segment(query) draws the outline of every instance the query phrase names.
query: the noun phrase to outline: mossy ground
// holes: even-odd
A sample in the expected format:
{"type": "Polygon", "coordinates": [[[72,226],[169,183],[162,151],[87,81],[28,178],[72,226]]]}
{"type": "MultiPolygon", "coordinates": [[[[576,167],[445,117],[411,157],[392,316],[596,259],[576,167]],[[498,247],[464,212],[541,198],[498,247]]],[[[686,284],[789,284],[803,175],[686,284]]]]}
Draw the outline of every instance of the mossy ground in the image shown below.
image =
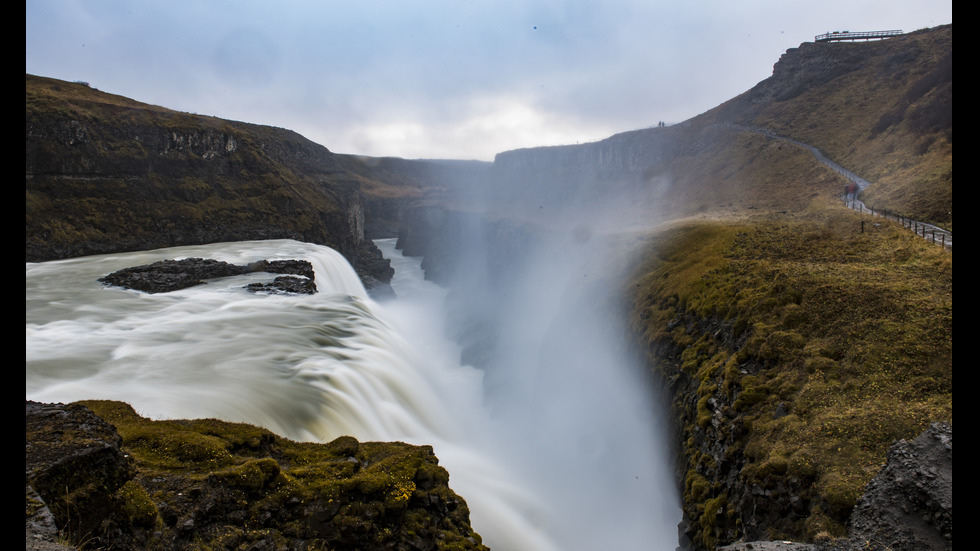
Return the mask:
{"type": "MultiPolygon", "coordinates": [[[[864,218],[844,209],[826,208],[789,215],[774,215],[735,222],[700,222],[679,226],[656,235],[647,264],[640,269],[634,284],[633,328],[652,348],[665,346],[679,352],[680,369],[699,383],[696,422],[702,429],[710,429],[716,413],[709,402],[729,404],[747,429],[728,452],[744,454],[745,464],[739,476],[746,483],[768,488],[793,477],[812,506],[806,521],[771,537],[812,539],[819,533],[843,534],[843,524],[864,487],[883,465],[888,447],[897,440],[915,437],[933,421],[952,421],[952,254],[887,221],[864,218]],[[731,328],[729,337],[699,333],[677,320],[686,315],[731,328]]],[[[711,459],[687,442],[684,450],[688,462],[684,505],[710,525],[719,517],[707,509],[726,511],[727,521],[738,525],[739,515],[725,489],[701,475],[712,470],[711,459]]],[[[702,543],[714,542],[713,526],[703,526],[702,543]]]]}
{"type": "MultiPolygon", "coordinates": [[[[119,491],[122,516],[117,522],[154,533],[169,528],[179,533],[180,522],[195,518],[195,548],[238,549],[258,540],[277,545],[300,539],[312,548],[336,549],[379,548],[411,540],[435,542],[438,549],[484,549],[478,535],[470,531],[467,504],[448,488],[448,472],[439,465],[430,447],[398,443],[360,442],[346,435],[326,444],[293,442],[256,426],[210,419],[154,421],[139,416],[128,404],[110,401],[83,401],[84,405],[116,427],[123,440],[123,451],[133,456],[139,475],[119,491]]],[[[141,542],[149,548],[169,548],[152,538],[141,542]]]]}

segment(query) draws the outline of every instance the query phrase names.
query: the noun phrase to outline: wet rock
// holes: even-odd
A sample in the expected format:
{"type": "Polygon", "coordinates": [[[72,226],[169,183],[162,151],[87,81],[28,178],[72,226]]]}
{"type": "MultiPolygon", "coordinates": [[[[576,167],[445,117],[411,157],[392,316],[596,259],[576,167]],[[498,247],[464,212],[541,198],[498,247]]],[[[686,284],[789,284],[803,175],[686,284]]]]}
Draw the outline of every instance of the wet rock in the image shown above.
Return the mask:
{"type": "Polygon", "coordinates": [[[207,280],[244,274],[254,272],[264,272],[280,274],[293,274],[301,277],[278,277],[271,283],[247,285],[247,289],[254,292],[260,291],[295,294],[312,294],[316,292],[315,275],[311,263],[304,260],[261,260],[242,266],[211,259],[187,258],[185,259],[169,259],[149,264],[118,270],[98,280],[106,284],[152,293],[169,292],[202,284],[207,280]]]}
{"type": "Polygon", "coordinates": [[[252,292],[264,292],[272,294],[316,294],[316,283],[310,279],[290,276],[280,276],[270,283],[253,283],[246,286],[246,289],[252,292]]]}
{"type": "Polygon", "coordinates": [[[851,538],[857,549],[888,549],[892,551],[952,551],[952,427],[944,423],[935,423],[916,439],[899,441],[889,449],[886,466],[867,486],[864,494],[855,507],[850,524],[851,538]]]}
{"type": "Polygon", "coordinates": [[[210,259],[190,258],[178,260],[168,259],[150,264],[128,268],[113,272],[98,281],[111,285],[152,293],[168,292],[201,284],[206,279],[244,274],[248,268],[210,259]]]}
{"type": "Polygon", "coordinates": [[[28,523],[34,517],[38,535],[46,534],[50,536],[52,519],[56,526],[77,537],[94,532],[104,517],[115,507],[113,493],[136,474],[132,462],[120,449],[122,441],[114,428],[82,405],[44,404],[26,401],[26,476],[28,488],[28,523]]]}

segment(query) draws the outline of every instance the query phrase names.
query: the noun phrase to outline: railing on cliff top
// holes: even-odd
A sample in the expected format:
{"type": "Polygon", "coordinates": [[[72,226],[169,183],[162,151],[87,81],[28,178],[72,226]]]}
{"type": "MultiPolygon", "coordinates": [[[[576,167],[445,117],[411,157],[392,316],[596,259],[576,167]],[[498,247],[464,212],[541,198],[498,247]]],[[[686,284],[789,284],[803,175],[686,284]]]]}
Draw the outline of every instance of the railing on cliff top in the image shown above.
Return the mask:
{"type": "MultiPolygon", "coordinates": [[[[844,201],[845,205],[852,209],[862,213],[868,213],[873,217],[877,216],[894,220],[917,235],[936,244],[941,246],[945,249],[952,250],[952,232],[943,228],[927,223],[914,220],[902,214],[883,208],[870,207],[856,198],[856,193],[846,185],[844,191],[838,196],[844,201]]],[[[864,222],[862,221],[861,230],[864,231],[864,222]]]]}
{"type": "Polygon", "coordinates": [[[900,30],[886,30],[884,31],[862,31],[858,32],[840,31],[829,32],[825,34],[815,36],[815,42],[843,41],[844,40],[866,40],[883,39],[898,36],[905,34],[900,30]]]}

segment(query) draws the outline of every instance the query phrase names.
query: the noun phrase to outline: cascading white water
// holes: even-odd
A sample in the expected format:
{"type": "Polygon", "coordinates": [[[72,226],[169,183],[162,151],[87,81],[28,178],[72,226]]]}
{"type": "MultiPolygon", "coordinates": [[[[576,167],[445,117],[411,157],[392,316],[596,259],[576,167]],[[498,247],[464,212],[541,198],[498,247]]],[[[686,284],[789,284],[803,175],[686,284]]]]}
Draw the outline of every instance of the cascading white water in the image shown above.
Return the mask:
{"type": "MultiPolygon", "coordinates": [[[[125,400],[148,418],[219,418],[256,424],[296,440],[327,441],[347,433],[361,440],[395,440],[431,445],[451,476],[450,484],[470,505],[473,526],[494,550],[541,551],[564,549],[674,549],[678,516],[674,493],[646,406],[629,378],[621,378],[598,350],[574,350],[574,379],[560,383],[544,372],[530,379],[519,376],[519,361],[514,366],[515,392],[507,399],[485,397],[482,371],[458,364],[459,349],[443,337],[441,306],[446,291],[422,279],[418,259],[403,259],[389,239],[378,243],[397,270],[392,284],[400,298],[380,304],[370,300],[346,260],[329,248],[286,240],[218,244],[26,264],[26,395],[30,400],[64,402],[82,399],[125,400]],[[269,274],[238,276],[171,293],[149,294],[103,286],[96,279],[116,270],[166,258],[204,257],[240,264],[260,259],[307,259],[314,264],[319,292],[312,296],[255,295],[241,289],[269,274]],[[589,363],[603,367],[590,375],[589,363]]],[[[548,312],[541,312],[536,330],[547,327],[548,312]]]]}

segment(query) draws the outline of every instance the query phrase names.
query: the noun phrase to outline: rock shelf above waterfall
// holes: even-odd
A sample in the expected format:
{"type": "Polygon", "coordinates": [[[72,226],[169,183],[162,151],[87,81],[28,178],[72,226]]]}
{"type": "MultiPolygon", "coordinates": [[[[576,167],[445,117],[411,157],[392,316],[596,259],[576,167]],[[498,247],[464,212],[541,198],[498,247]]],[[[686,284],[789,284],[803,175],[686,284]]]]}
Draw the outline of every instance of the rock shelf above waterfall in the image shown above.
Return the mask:
{"type": "Polygon", "coordinates": [[[277,277],[272,283],[255,283],[245,286],[248,291],[295,294],[316,294],[315,276],[311,263],[304,260],[262,260],[244,265],[237,265],[212,259],[194,258],[185,259],[169,259],[145,265],[122,269],[103,277],[99,281],[111,285],[152,293],[168,292],[203,284],[208,279],[227,277],[255,272],[265,272],[277,274],[292,274],[292,276],[277,277]]]}

